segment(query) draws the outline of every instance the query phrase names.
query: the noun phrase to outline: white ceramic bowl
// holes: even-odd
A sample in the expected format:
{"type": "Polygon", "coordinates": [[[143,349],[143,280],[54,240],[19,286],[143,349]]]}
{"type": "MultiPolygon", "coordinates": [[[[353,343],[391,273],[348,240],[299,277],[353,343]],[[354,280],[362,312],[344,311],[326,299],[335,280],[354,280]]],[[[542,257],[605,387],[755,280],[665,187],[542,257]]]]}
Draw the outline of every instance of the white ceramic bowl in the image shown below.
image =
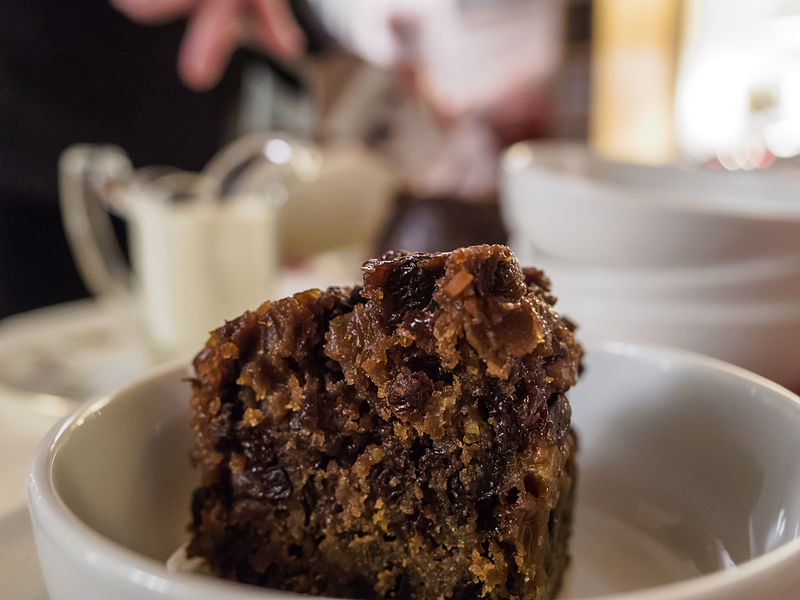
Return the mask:
{"type": "MultiPolygon", "coordinates": [[[[771,382],[715,360],[676,351],[598,341],[587,344],[586,374],[571,395],[580,444],[578,491],[571,566],[562,597],[602,597],[608,600],[738,600],[791,598],[800,586],[800,413],[800,399],[771,382]]],[[[151,600],[234,600],[298,597],[291,594],[254,588],[195,575],[167,573],[163,562],[183,539],[195,477],[189,466],[188,386],[180,380],[186,367],[164,368],[113,394],[86,405],[49,433],[40,445],[30,471],[29,502],[36,543],[51,600],[151,600]]]]}
{"type": "Polygon", "coordinates": [[[761,172],[737,173],[673,167],[653,167],[615,163],[597,158],[584,145],[562,142],[517,144],[508,150],[503,161],[501,205],[506,223],[511,232],[550,256],[586,264],[631,267],[652,267],[709,264],[800,253],[800,201],[797,194],[800,178],[782,173],[761,172]]]}
{"type": "Polygon", "coordinates": [[[672,301],[632,302],[600,296],[581,295],[569,292],[557,282],[553,290],[559,298],[558,310],[580,324],[580,330],[588,335],[603,337],[613,336],[630,342],[653,343],[681,348],[715,357],[745,368],[795,390],[800,390],[800,302],[765,302],[761,303],[672,301]]]}
{"type": "Polygon", "coordinates": [[[732,302],[792,302],[800,304],[800,254],[779,256],[719,264],[654,268],[634,267],[614,267],[583,264],[556,259],[534,250],[518,239],[511,239],[510,244],[521,264],[534,265],[544,270],[563,293],[580,296],[587,295],[599,296],[628,303],[647,301],[732,302]]]}
{"type": "Polygon", "coordinates": [[[800,354],[800,257],[776,257],[732,264],[658,269],[596,267],[575,264],[525,253],[515,246],[515,251],[522,264],[533,264],[543,269],[553,281],[553,292],[559,298],[558,309],[580,325],[580,331],[591,335],[674,346],[720,358],[758,373],[794,390],[800,390],[800,370],[797,365],[800,354]]]}

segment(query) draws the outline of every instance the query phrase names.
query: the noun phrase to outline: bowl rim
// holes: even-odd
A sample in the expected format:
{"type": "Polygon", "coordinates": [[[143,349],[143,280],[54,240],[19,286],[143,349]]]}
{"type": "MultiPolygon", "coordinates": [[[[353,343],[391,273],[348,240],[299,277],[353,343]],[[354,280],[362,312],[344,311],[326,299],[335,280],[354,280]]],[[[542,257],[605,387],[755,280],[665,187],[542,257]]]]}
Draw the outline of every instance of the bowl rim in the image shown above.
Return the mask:
{"type": "Polygon", "coordinates": [[[552,256],[529,243],[526,250],[532,257],[531,262],[548,273],[557,273],[559,278],[566,278],[572,281],[586,281],[603,289],[652,287],[659,290],[677,288],[681,290],[711,289],[739,284],[744,280],[750,283],[762,284],[790,279],[790,288],[800,276],[800,254],[781,254],[764,257],[745,258],[729,262],[658,267],[626,266],[594,264],[552,256]]]}
{"type": "MultiPolygon", "coordinates": [[[[602,157],[584,142],[568,140],[531,140],[516,142],[502,153],[500,167],[505,178],[523,175],[558,182],[575,191],[584,191],[590,186],[595,193],[603,195],[602,202],[615,204],[622,207],[633,207],[665,210],[688,215],[701,215],[742,219],[755,219],[767,222],[800,223],[800,205],[790,200],[760,197],[756,200],[747,196],[759,190],[744,190],[735,197],[731,194],[726,202],[717,200],[718,195],[708,191],[699,192],[668,190],[644,185],[636,180],[616,181],[593,177],[586,169],[590,165],[609,169],[627,169],[641,173],[682,174],[692,177],[695,173],[706,179],[716,178],[720,180],[726,176],[727,171],[706,169],[687,163],[673,163],[665,165],[640,164],[602,157]],[[644,196],[648,202],[640,202],[644,196]]],[[[729,179],[750,180],[762,179],[765,183],[789,192],[796,186],[796,179],[783,173],[760,171],[731,171],[729,179]]],[[[741,184],[736,182],[727,192],[741,184]]]]}
{"type": "MultiPolygon", "coordinates": [[[[305,594],[254,587],[198,574],[168,572],[165,564],[132,550],[94,530],[69,508],[57,490],[53,476],[54,460],[60,448],[69,441],[70,435],[88,417],[130,390],[186,368],[187,361],[183,359],[160,366],[141,377],[97,398],[87,400],[72,413],[54,425],[38,445],[28,472],[28,506],[35,533],[45,536],[62,552],[93,570],[122,579],[133,585],[162,594],[175,594],[175,598],[185,599],[214,596],[220,600],[243,600],[273,598],[309,598],[305,594]]],[[[800,556],[800,536],[766,553],[738,564],[732,569],[720,570],[670,583],[626,592],[578,598],[571,600],[698,600],[707,595],[732,589],[775,568],[795,563],[800,556]]],[[[661,364],[666,360],[681,365],[709,369],[769,390],[800,411],[800,397],[783,386],[745,369],[706,355],[658,344],[625,342],[592,336],[583,336],[581,342],[587,350],[622,356],[638,358],[661,364]]]]}
{"type": "MultiPolygon", "coordinates": [[[[567,315],[577,307],[585,314],[599,314],[614,318],[624,317],[629,320],[651,320],[659,318],[663,321],[710,325],[731,324],[738,326],[751,326],[800,323],[800,302],[784,300],[767,302],[759,299],[727,302],[722,300],[695,298],[660,298],[645,295],[637,296],[579,292],[573,288],[569,290],[569,294],[564,293],[565,287],[553,290],[559,299],[569,295],[570,299],[569,309],[557,304],[558,310],[567,315]]],[[[565,306],[567,301],[562,300],[565,306]]]]}

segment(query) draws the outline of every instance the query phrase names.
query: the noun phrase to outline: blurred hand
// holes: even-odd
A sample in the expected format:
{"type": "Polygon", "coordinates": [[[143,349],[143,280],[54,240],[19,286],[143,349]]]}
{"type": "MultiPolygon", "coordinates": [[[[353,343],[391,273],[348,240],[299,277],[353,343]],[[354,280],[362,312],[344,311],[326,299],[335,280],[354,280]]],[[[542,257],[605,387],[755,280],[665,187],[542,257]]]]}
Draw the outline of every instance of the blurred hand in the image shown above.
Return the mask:
{"type": "Polygon", "coordinates": [[[188,15],[189,21],[182,43],[178,60],[178,71],[185,84],[198,91],[209,89],[217,83],[226,67],[232,53],[245,36],[249,35],[265,49],[280,58],[295,58],[301,54],[304,48],[304,36],[294,20],[286,0],[110,0],[115,7],[134,21],[147,24],[160,24],[188,15]]]}

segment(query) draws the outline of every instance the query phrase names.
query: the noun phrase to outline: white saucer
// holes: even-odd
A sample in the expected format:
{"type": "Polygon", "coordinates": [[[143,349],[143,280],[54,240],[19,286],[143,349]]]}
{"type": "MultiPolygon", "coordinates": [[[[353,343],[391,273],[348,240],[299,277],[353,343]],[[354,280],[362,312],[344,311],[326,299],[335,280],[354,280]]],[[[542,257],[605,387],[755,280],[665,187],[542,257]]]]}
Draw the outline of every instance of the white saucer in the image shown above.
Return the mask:
{"type": "Polygon", "coordinates": [[[0,321],[0,399],[15,401],[40,414],[61,417],[75,409],[81,401],[123,384],[143,374],[155,364],[143,338],[133,306],[87,299],[52,306],[13,316],[0,321]]]}

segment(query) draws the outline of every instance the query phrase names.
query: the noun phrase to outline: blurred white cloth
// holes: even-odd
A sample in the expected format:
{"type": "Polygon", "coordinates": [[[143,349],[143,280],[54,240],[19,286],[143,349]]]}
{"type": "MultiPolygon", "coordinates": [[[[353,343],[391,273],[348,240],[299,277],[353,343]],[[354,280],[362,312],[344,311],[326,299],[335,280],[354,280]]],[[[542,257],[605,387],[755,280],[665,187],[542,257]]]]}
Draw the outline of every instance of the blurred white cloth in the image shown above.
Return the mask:
{"type": "Polygon", "coordinates": [[[564,17],[564,0],[394,0],[346,0],[337,2],[315,2],[326,23],[337,36],[369,61],[385,66],[394,65],[399,60],[414,59],[432,100],[452,114],[459,115],[481,107],[519,85],[520,80],[541,81],[553,74],[559,63],[564,17]],[[408,40],[398,40],[395,27],[398,21],[414,29],[412,47],[407,46],[408,40]]]}

